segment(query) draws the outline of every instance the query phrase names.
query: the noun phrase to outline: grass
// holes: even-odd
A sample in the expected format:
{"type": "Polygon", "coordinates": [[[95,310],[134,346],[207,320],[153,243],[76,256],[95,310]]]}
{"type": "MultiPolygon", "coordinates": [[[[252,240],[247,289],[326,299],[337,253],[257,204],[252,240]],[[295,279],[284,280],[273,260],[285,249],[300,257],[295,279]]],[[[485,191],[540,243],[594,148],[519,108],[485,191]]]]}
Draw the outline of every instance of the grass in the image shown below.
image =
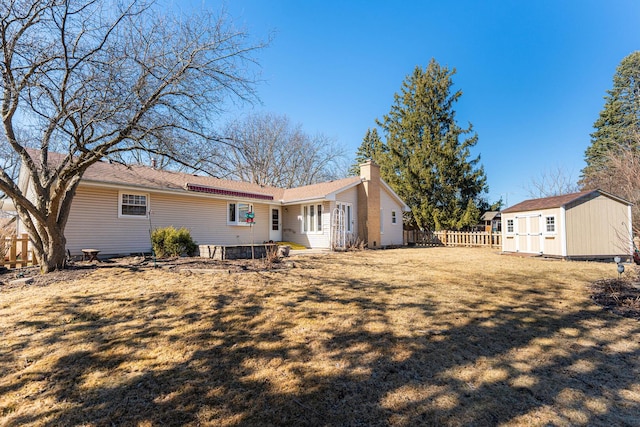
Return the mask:
{"type": "Polygon", "coordinates": [[[0,289],[0,425],[138,425],[394,425],[507,425],[638,425],[640,410],[640,323],[602,310],[589,299],[587,288],[592,281],[616,276],[614,264],[552,261],[504,256],[482,249],[433,248],[354,252],[295,258],[295,268],[285,271],[209,275],[181,274],[158,269],[135,270],[102,268],[79,280],[40,287],[0,289]]]}

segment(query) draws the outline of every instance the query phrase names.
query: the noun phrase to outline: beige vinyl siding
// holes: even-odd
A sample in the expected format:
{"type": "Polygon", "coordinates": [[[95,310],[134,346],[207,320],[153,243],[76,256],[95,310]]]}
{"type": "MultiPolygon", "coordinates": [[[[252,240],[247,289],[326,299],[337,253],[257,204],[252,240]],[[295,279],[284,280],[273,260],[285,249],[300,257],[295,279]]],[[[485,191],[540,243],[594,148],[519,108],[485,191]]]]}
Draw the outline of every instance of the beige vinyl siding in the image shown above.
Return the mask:
{"type": "Polygon", "coordinates": [[[403,232],[402,207],[386,190],[382,185],[380,191],[380,202],[383,215],[381,219],[383,222],[382,228],[384,232],[381,236],[381,246],[388,246],[403,245],[403,232]],[[392,211],[396,211],[396,224],[392,224],[392,211]]]}
{"type": "Polygon", "coordinates": [[[81,249],[90,248],[98,249],[104,254],[115,254],[137,252],[149,252],[151,248],[149,233],[149,223],[146,217],[127,219],[118,219],[118,191],[114,189],[96,188],[88,188],[81,185],[77,190],[72,205],[65,233],[67,241],[67,248],[73,255],[81,254],[81,249]]]}
{"type": "Polygon", "coordinates": [[[331,217],[329,203],[325,201],[316,201],[307,203],[295,205],[289,205],[282,208],[282,224],[283,240],[293,242],[304,246],[308,248],[330,248],[330,221],[331,217]],[[303,233],[303,206],[311,206],[309,205],[317,206],[322,204],[322,232],[303,233]]]}
{"type": "Polygon", "coordinates": [[[357,238],[358,223],[357,218],[358,207],[357,204],[357,187],[353,187],[336,195],[336,201],[318,201],[292,205],[288,205],[283,208],[283,240],[297,243],[309,248],[320,248],[327,249],[331,247],[331,225],[333,218],[334,211],[338,202],[347,203],[352,204],[352,232],[350,238],[354,240],[357,238]],[[316,206],[321,203],[323,207],[322,220],[322,232],[303,232],[303,206],[307,206],[312,205],[316,206]]]}
{"type": "Polygon", "coordinates": [[[358,222],[358,189],[361,184],[337,194],[336,196],[336,200],[331,202],[331,214],[333,217],[333,212],[336,207],[338,202],[347,203],[352,204],[352,216],[351,233],[347,235],[347,240],[351,242],[356,242],[359,236],[360,226],[358,222]]]}
{"type": "MultiPolygon", "coordinates": [[[[72,254],[79,254],[82,248],[97,248],[104,254],[124,254],[150,251],[151,246],[149,232],[150,228],[173,226],[177,228],[184,227],[190,230],[193,239],[200,244],[215,244],[226,245],[251,243],[252,239],[251,226],[227,226],[227,201],[208,197],[174,195],[161,193],[134,191],[122,191],[127,194],[144,193],[149,195],[148,202],[151,210],[150,221],[146,216],[137,218],[118,217],[119,190],[80,185],[76,193],[65,233],[68,248],[72,254]]],[[[268,240],[269,212],[269,205],[253,203],[256,222],[253,228],[253,242],[261,242],[268,240]]]]}
{"type": "Polygon", "coordinates": [[[281,218],[282,225],[283,241],[288,241],[300,244],[306,247],[308,243],[299,238],[301,234],[301,222],[300,205],[289,205],[282,208],[282,220],[281,218]]]}
{"type": "Polygon", "coordinates": [[[603,195],[599,196],[584,203],[568,208],[566,212],[567,224],[567,256],[590,256],[629,255],[629,229],[628,206],[603,195]]]}

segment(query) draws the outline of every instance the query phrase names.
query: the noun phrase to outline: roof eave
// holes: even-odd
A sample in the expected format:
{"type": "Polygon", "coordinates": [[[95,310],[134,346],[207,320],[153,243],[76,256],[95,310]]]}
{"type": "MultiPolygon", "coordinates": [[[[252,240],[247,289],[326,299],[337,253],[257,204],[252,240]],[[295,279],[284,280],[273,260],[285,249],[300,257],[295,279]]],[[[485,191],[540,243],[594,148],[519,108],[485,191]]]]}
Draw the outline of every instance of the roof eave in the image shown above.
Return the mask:
{"type": "Polygon", "coordinates": [[[406,204],[385,181],[381,179],[380,181],[383,186],[396,200],[398,202],[402,205],[402,210],[405,212],[411,212],[411,208],[407,205],[406,204]]]}
{"type": "Polygon", "coordinates": [[[333,197],[313,197],[291,200],[285,201],[280,199],[280,203],[284,206],[288,206],[300,204],[305,203],[319,202],[328,201],[335,201],[335,196],[333,197]]]}

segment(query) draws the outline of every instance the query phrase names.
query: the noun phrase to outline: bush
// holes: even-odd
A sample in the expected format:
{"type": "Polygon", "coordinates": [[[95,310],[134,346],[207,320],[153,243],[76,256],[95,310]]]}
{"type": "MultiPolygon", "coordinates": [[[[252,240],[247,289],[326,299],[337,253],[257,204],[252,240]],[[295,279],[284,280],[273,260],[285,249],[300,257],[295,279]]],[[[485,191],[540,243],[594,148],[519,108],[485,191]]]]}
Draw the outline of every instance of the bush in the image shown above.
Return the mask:
{"type": "Polygon", "coordinates": [[[168,227],[162,228],[157,228],[153,230],[151,238],[154,252],[158,257],[179,256],[185,255],[192,256],[196,253],[197,245],[193,240],[188,229],[184,228],[177,229],[172,226],[168,227]]]}

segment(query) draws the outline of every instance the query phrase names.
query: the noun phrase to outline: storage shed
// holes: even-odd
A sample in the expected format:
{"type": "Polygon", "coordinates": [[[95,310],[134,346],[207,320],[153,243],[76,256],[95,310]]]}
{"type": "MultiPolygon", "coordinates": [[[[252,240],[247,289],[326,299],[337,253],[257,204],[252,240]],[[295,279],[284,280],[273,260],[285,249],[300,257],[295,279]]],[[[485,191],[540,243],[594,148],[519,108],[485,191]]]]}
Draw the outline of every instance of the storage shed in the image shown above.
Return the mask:
{"type": "Polygon", "coordinates": [[[631,202],[600,190],[588,190],[581,192],[545,198],[526,200],[502,211],[502,224],[503,252],[514,252],[579,259],[604,259],[619,256],[627,258],[633,253],[631,202]]]}

